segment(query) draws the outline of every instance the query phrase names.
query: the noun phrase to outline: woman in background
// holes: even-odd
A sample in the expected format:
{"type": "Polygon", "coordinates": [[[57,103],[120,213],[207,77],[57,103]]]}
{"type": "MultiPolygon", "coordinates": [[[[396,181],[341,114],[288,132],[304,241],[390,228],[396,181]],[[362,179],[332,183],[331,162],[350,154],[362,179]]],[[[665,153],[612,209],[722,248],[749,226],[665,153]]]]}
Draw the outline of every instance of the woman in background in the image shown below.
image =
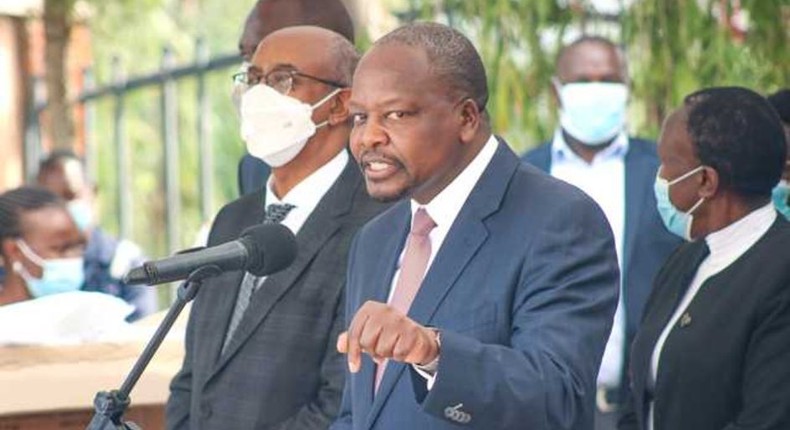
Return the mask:
{"type": "Polygon", "coordinates": [[[777,214],[770,197],[782,173],[787,151],[781,122],[765,98],[749,90],[735,87],[706,89],[686,97],[684,105],[669,116],[664,124],[657,149],[661,164],[655,186],[658,209],[668,230],[692,242],[680,246],[659,272],[639,330],[633,342],[630,366],[632,390],[619,424],[619,429],[686,430],[790,430],[790,223],[777,214]]]}
{"type": "Polygon", "coordinates": [[[54,194],[44,189],[32,187],[22,187],[3,193],[0,197],[0,251],[4,266],[5,276],[0,292],[0,305],[26,300],[59,293],[79,290],[84,282],[83,256],[85,238],[72,219],[63,201],[54,194]]]}

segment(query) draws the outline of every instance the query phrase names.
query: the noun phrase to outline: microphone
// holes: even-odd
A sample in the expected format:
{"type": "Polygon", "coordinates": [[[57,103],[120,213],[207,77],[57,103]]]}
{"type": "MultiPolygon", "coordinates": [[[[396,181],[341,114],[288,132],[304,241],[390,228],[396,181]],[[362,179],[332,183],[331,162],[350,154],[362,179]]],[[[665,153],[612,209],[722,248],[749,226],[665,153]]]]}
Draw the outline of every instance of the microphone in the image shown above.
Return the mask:
{"type": "Polygon", "coordinates": [[[123,277],[123,282],[129,285],[138,284],[155,285],[185,279],[196,269],[206,266],[214,266],[222,272],[236,270],[245,270],[257,276],[269,275],[287,268],[296,257],[297,247],[294,234],[286,227],[280,224],[271,223],[258,225],[248,228],[242,232],[239,239],[223,244],[144,263],[141,267],[133,268],[123,277]]]}

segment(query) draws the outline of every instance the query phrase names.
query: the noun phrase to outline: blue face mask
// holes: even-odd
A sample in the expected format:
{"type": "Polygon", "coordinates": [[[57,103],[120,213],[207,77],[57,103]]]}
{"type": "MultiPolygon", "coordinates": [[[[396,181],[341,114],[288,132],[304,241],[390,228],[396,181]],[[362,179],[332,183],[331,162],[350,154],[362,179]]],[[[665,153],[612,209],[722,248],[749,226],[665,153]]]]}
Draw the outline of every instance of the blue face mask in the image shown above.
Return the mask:
{"type": "Polygon", "coordinates": [[[34,278],[19,261],[14,262],[13,268],[25,281],[30,294],[35,298],[55,294],[80,290],[84,282],[84,261],[82,257],[57,259],[44,259],[37,255],[24,241],[20,240],[16,242],[24,255],[34,263],[42,268],[42,278],[34,278]]]}
{"type": "Polygon", "coordinates": [[[790,220],[790,205],[788,201],[790,197],[790,185],[786,180],[782,180],[772,189],[772,200],[777,211],[787,219],[790,220]]]}
{"type": "Polygon", "coordinates": [[[93,218],[93,211],[89,204],[82,200],[73,200],[68,203],[67,208],[72,218],[79,229],[83,232],[85,232],[93,226],[94,219],[93,218]]]}
{"type": "Polygon", "coordinates": [[[627,85],[620,83],[594,82],[588,83],[568,83],[561,86],[557,85],[557,89],[561,103],[560,118],[560,124],[563,130],[584,144],[590,146],[599,146],[607,143],[625,128],[628,92],[627,85]]]}
{"type": "Polygon", "coordinates": [[[677,209],[672,203],[669,196],[669,190],[671,186],[680,182],[688,178],[701,171],[704,166],[700,166],[671,181],[668,181],[660,176],[660,169],[656,177],[654,188],[658,211],[666,228],[674,234],[686,240],[691,240],[691,230],[693,222],[693,212],[704,202],[705,198],[700,198],[688,211],[684,212],[677,209]]]}

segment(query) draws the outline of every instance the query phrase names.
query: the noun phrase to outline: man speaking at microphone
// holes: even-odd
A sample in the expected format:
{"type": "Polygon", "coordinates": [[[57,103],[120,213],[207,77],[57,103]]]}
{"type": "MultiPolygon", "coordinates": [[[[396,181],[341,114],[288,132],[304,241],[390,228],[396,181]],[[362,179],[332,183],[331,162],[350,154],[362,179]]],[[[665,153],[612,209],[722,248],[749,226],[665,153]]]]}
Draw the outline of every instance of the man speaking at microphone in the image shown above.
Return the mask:
{"type": "Polygon", "coordinates": [[[339,337],[337,348],[348,355],[349,377],[335,430],[402,429],[472,429],[592,430],[595,379],[617,301],[618,273],[613,237],[601,210],[580,191],[521,162],[504,141],[492,135],[486,108],[488,93],[484,65],[471,42],[454,29],[438,24],[415,24],[399,28],[378,40],[358,65],[349,107],[353,118],[350,149],[363,168],[368,192],[375,198],[387,200],[409,197],[360,229],[350,252],[347,297],[348,331],[339,337]]]}
{"type": "Polygon", "coordinates": [[[258,223],[282,223],[296,234],[298,252],[290,268],[262,279],[241,271],[228,272],[204,282],[193,304],[186,337],[186,352],[182,369],[173,379],[167,407],[168,429],[326,429],[337,413],[343,388],[344,360],[335,349],[335,341],[343,326],[345,269],[349,244],[356,230],[385,206],[368,198],[360,172],[346,151],[350,130],[346,101],[358,55],[353,46],[339,34],[321,28],[304,26],[282,29],[271,34],[260,43],[243,78],[249,86],[241,101],[241,132],[249,153],[273,167],[266,187],[227,204],[219,213],[209,235],[209,247],[236,239],[245,228],[258,223]]]}

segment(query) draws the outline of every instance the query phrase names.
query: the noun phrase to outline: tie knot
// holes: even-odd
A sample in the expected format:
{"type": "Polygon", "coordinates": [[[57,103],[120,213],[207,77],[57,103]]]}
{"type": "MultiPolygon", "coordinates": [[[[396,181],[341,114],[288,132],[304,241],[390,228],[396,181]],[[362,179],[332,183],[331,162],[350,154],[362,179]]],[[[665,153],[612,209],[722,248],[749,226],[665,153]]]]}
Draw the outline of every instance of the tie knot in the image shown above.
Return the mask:
{"type": "Polygon", "coordinates": [[[412,226],[411,233],[418,236],[427,236],[432,229],[436,227],[436,224],[424,208],[419,208],[415,213],[412,226]]]}
{"type": "Polygon", "coordinates": [[[291,204],[286,203],[284,204],[271,204],[267,205],[265,213],[264,223],[278,223],[282,222],[291,210],[295,208],[295,206],[291,204]]]}

